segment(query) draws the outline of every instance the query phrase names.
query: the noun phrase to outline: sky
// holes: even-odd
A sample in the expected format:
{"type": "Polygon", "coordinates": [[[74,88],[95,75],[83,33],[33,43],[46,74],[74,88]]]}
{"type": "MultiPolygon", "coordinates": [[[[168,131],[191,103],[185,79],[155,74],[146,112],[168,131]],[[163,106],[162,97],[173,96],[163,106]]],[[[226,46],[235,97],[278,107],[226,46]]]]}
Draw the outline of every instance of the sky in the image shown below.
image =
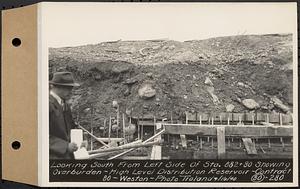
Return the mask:
{"type": "Polygon", "coordinates": [[[294,33],[297,31],[297,16],[296,3],[43,3],[41,7],[41,15],[42,33],[46,36],[49,47],[55,47],[76,46],[90,44],[94,44],[106,41],[123,40],[143,40],[167,38],[172,40],[183,41],[187,40],[204,39],[214,37],[247,34],[294,33]]]}

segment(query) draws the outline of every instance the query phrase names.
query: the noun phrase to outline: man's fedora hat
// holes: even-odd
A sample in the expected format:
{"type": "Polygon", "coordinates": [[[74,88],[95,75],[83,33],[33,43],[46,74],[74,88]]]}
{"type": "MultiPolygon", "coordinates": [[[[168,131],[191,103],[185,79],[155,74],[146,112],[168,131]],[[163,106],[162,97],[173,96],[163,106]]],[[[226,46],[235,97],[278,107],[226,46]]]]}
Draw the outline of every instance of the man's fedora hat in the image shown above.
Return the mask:
{"type": "Polygon", "coordinates": [[[69,86],[76,87],[80,86],[79,84],[74,82],[73,76],[71,72],[57,72],[53,74],[53,77],[51,81],[48,82],[53,85],[65,86],[69,86]]]}

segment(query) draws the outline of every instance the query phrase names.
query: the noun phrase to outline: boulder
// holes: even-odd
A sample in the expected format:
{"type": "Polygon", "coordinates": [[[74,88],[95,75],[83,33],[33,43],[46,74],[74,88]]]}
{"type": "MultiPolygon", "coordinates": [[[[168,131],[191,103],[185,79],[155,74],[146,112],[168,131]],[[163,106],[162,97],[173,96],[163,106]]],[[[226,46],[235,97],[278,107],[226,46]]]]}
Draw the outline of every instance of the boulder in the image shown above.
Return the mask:
{"type": "Polygon", "coordinates": [[[254,109],[258,108],[259,106],[259,105],[255,100],[251,99],[244,99],[243,101],[242,99],[242,104],[247,108],[251,110],[254,109]]]}
{"type": "Polygon", "coordinates": [[[156,91],[151,84],[144,84],[139,88],[138,93],[138,95],[143,99],[148,99],[154,97],[156,95],[156,91]]]}
{"type": "Polygon", "coordinates": [[[233,111],[235,107],[233,104],[230,104],[226,106],[226,112],[233,112],[233,111]]]}
{"type": "Polygon", "coordinates": [[[290,108],[288,106],[284,105],[282,101],[276,97],[275,96],[271,98],[272,103],[273,101],[274,106],[280,109],[284,112],[286,112],[284,113],[290,112],[290,108]]]}

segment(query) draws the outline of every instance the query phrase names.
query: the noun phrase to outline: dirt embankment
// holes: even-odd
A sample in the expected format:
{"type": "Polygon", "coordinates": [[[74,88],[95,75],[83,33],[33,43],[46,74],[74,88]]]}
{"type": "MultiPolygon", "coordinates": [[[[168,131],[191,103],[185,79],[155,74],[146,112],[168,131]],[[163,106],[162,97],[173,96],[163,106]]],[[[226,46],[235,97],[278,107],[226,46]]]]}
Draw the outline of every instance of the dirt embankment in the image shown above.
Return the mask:
{"type": "Polygon", "coordinates": [[[204,40],[197,40],[182,42],[167,40],[137,41],[123,41],[105,42],[98,44],[75,47],[57,48],[50,48],[49,63],[50,79],[52,73],[56,71],[71,71],[82,85],[74,91],[74,96],[71,101],[74,113],[80,116],[83,120],[90,121],[89,117],[91,106],[95,111],[91,119],[96,123],[102,118],[115,114],[115,110],[112,106],[112,101],[118,101],[121,112],[130,112],[134,115],[150,114],[160,117],[168,117],[172,114],[174,118],[181,116],[185,111],[210,112],[224,112],[228,111],[239,112],[259,111],[264,112],[287,112],[292,110],[293,103],[292,96],[292,35],[249,35],[215,38],[204,40]]]}

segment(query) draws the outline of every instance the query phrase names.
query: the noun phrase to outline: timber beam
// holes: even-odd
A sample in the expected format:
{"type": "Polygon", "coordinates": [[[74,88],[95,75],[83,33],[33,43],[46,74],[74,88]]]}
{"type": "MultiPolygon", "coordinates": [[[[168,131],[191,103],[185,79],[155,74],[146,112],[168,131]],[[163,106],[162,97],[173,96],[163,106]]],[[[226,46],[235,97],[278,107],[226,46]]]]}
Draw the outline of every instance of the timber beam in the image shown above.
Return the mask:
{"type": "Polygon", "coordinates": [[[216,136],[217,134],[217,128],[220,127],[224,127],[225,129],[225,136],[250,137],[292,137],[293,135],[293,127],[291,126],[275,126],[253,125],[243,125],[239,126],[235,125],[212,125],[186,124],[162,124],[165,129],[165,134],[193,135],[204,136],[216,136]]]}

